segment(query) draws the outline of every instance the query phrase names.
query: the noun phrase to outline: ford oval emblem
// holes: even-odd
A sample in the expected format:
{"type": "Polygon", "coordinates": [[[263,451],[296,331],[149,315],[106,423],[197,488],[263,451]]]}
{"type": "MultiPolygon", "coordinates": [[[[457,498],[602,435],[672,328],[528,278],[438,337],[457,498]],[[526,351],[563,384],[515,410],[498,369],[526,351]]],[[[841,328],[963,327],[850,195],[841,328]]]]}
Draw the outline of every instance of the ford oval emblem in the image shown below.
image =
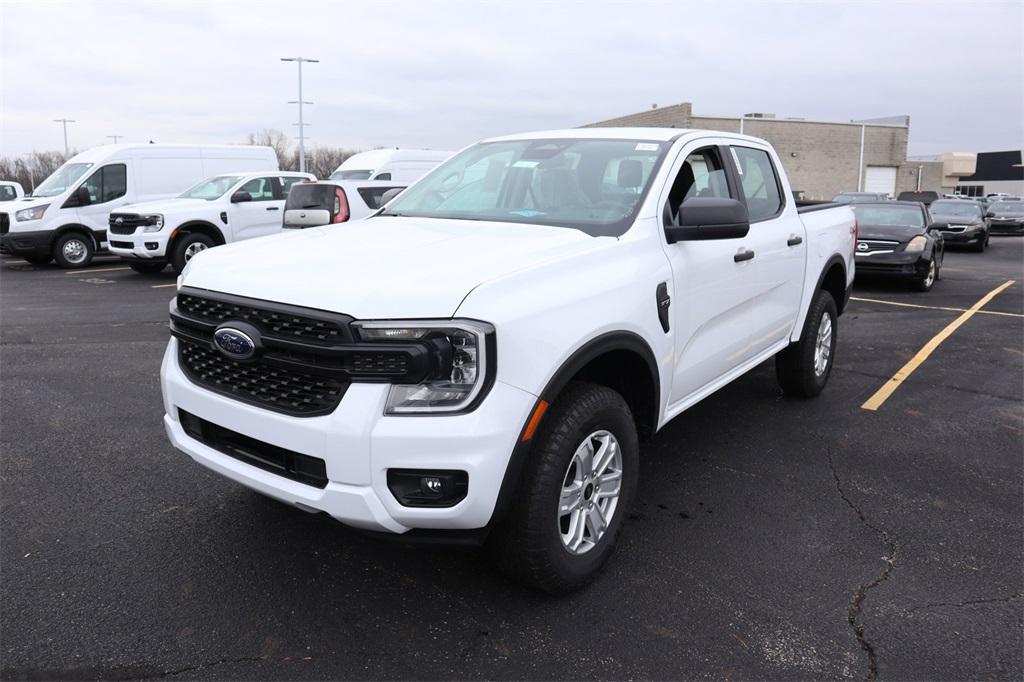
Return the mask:
{"type": "Polygon", "coordinates": [[[241,330],[223,326],[215,331],[213,337],[214,343],[223,354],[232,359],[239,360],[244,360],[252,357],[256,349],[256,344],[250,336],[241,330]]]}

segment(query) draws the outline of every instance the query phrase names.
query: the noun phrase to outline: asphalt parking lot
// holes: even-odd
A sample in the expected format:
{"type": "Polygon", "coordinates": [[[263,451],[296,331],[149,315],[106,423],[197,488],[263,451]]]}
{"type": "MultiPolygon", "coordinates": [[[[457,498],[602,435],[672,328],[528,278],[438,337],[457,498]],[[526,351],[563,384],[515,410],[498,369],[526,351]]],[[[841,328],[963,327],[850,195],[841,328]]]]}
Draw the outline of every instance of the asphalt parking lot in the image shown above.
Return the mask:
{"type": "Polygon", "coordinates": [[[0,647],[3,679],[320,678],[671,678],[1022,679],[1024,533],[1024,239],[994,238],[989,253],[948,252],[941,280],[925,295],[888,282],[859,283],[840,328],[835,372],[823,396],[808,402],[783,398],[768,363],[679,417],[643,448],[641,485],[617,554],[593,587],[557,600],[518,587],[497,574],[482,551],[404,547],[363,537],[331,521],[262,498],[203,469],[169,446],[162,430],[158,378],[173,276],[139,276],[113,260],[101,259],[84,271],[37,268],[6,256],[0,266],[0,561],[0,647]],[[959,326],[874,410],[862,407],[937,334],[991,292],[1014,280],[959,326]]]}

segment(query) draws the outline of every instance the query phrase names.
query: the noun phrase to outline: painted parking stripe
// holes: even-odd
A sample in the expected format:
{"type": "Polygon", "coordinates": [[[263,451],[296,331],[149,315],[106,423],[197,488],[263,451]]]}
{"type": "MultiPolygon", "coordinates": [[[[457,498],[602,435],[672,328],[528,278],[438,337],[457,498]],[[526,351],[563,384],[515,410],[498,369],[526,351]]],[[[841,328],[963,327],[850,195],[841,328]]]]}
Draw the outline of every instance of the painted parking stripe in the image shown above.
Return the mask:
{"type": "Polygon", "coordinates": [[[80,276],[83,274],[88,274],[105,272],[124,271],[129,270],[129,267],[119,267],[117,268],[95,269],[72,270],[64,273],[66,275],[76,275],[80,276]]]}
{"type": "Polygon", "coordinates": [[[164,288],[177,286],[177,283],[168,283],[170,284],[151,285],[151,288],[164,288]]]}
{"type": "MultiPolygon", "coordinates": [[[[853,301],[873,303],[912,308],[956,312],[965,312],[969,309],[951,307],[931,306],[890,301],[875,299],[855,297],[849,297],[853,301]]],[[[978,310],[977,313],[991,315],[1015,317],[1024,317],[1024,314],[998,311],[978,310]]]]}
{"type": "Polygon", "coordinates": [[[1014,284],[1015,280],[1009,280],[984,296],[970,308],[965,311],[930,340],[899,370],[861,406],[865,410],[876,411],[923,362],[933,353],[940,344],[1002,291],[1014,284]]]}

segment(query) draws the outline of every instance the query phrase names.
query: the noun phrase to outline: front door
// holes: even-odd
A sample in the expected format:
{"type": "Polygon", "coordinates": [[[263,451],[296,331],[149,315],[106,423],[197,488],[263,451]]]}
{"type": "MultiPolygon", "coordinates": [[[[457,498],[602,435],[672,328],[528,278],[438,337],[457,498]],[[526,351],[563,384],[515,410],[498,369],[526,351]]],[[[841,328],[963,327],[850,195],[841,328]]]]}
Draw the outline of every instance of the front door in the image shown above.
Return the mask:
{"type": "Polygon", "coordinates": [[[114,163],[99,167],[81,184],[89,193],[89,204],[77,206],[78,220],[96,235],[100,248],[106,247],[106,233],[109,213],[128,204],[127,194],[128,172],[126,163],[114,163]]]}
{"type": "MultiPolygon", "coordinates": [[[[669,410],[751,358],[750,341],[751,321],[750,284],[751,262],[735,258],[749,246],[746,238],[684,241],[664,245],[673,273],[673,293],[670,311],[675,343],[674,377],[669,399],[669,410]]],[[[714,197],[739,199],[738,189],[727,173],[717,139],[697,140],[682,151],[673,169],[675,179],[662,205],[660,216],[663,225],[678,221],[679,206],[689,197],[714,197]]]]}
{"type": "Polygon", "coordinates": [[[278,177],[272,176],[252,178],[234,192],[247,192],[251,199],[231,204],[229,222],[233,242],[272,234],[281,230],[282,226],[284,201],[278,177]]]}

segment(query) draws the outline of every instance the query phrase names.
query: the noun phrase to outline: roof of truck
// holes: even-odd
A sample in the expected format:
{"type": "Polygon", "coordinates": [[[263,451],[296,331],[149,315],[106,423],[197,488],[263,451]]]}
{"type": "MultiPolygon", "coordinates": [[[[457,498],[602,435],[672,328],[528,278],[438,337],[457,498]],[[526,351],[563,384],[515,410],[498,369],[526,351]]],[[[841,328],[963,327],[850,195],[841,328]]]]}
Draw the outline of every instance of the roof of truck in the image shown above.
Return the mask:
{"type": "Polygon", "coordinates": [[[569,129],[529,132],[489,138],[485,142],[537,139],[615,139],[664,141],[669,142],[686,135],[721,136],[765,144],[764,140],[754,137],[730,132],[696,129],[642,127],[589,127],[569,129]]]}

